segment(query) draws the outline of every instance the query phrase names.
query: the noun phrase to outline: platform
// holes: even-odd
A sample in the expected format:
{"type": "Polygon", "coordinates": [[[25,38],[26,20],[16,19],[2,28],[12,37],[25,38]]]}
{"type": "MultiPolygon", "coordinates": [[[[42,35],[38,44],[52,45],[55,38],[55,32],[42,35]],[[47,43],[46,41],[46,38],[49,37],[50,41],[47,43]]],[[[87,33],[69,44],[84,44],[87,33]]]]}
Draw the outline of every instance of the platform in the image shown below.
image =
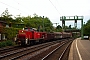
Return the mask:
{"type": "Polygon", "coordinates": [[[69,59],[67,60],[90,60],[90,40],[82,40],[79,38],[78,38],[74,40],[71,46],[70,52],[69,55],[69,59]]]}

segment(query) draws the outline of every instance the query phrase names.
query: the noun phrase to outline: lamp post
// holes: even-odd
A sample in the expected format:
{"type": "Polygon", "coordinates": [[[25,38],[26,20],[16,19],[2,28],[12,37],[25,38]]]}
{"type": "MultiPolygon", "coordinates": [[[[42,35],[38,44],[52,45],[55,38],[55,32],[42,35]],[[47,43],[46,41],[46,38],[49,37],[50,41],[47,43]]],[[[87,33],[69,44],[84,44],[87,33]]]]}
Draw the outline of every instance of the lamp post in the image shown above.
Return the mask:
{"type": "Polygon", "coordinates": [[[43,22],[43,33],[44,31],[44,15],[42,20],[43,22]]]}

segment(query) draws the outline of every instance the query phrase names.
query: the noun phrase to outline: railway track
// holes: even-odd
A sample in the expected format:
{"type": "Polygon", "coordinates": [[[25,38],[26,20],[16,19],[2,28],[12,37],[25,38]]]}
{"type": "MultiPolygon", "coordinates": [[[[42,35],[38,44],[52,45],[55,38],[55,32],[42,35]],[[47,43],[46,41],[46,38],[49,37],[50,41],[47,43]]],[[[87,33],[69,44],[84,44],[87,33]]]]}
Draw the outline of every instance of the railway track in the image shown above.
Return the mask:
{"type": "Polygon", "coordinates": [[[1,48],[0,50],[0,54],[6,53],[7,52],[12,51],[23,48],[24,47],[18,46],[11,46],[13,47],[9,47],[1,48]]]}
{"type": "Polygon", "coordinates": [[[56,45],[60,44],[61,41],[53,41],[55,42],[50,42],[38,45],[24,48],[12,51],[0,54],[0,60],[10,60],[8,59],[13,60],[14,60],[29,54],[33,53],[42,49],[46,48],[46,49],[44,50],[48,49],[53,46],[58,46],[56,45]],[[49,47],[47,48],[45,47],[49,47]]]}
{"type": "Polygon", "coordinates": [[[63,44],[59,46],[48,54],[41,59],[42,60],[68,60],[68,55],[70,46],[72,41],[69,42],[64,44],[63,44]]]}
{"type": "Polygon", "coordinates": [[[62,41],[59,45],[52,47],[44,52],[33,57],[28,60],[68,60],[68,56],[70,47],[72,42],[72,40],[68,40],[70,41],[67,40],[66,41],[62,41]]]}
{"type": "MultiPolygon", "coordinates": [[[[62,41],[61,42],[58,42],[59,44],[50,45],[49,47],[46,47],[41,50],[41,51],[36,51],[34,53],[31,54],[28,54],[29,55],[23,56],[23,57],[17,60],[42,60],[44,56],[46,56],[47,55],[47,53],[51,52],[51,50],[55,49],[57,47],[61,45],[62,45],[68,42],[68,40],[62,41]]],[[[51,59],[54,60],[54,59],[51,59]]],[[[53,58],[53,57],[52,58],[53,58]]]]}

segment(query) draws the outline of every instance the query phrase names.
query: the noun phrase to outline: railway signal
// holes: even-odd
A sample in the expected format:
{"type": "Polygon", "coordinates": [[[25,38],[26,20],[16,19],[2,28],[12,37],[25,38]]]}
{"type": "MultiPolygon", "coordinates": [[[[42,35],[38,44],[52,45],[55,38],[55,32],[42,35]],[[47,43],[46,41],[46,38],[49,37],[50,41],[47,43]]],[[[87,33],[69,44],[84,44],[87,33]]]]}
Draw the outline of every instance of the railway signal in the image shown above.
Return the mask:
{"type": "Polygon", "coordinates": [[[65,21],[67,21],[74,20],[75,22],[75,29],[77,26],[77,20],[81,20],[81,39],[83,39],[83,16],[63,16],[61,17],[60,18],[61,22],[62,20],[62,26],[63,30],[65,26],[65,21]]]}

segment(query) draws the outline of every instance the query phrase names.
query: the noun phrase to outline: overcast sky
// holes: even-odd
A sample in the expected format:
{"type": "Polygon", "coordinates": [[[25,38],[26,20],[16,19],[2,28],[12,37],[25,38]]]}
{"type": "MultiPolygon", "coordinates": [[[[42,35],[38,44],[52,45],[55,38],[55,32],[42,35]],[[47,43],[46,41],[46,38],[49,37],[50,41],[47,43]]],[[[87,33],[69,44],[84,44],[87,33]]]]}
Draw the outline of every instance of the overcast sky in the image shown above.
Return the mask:
{"type": "MultiPolygon", "coordinates": [[[[15,16],[20,14],[22,16],[26,16],[31,15],[32,17],[34,13],[35,13],[40,16],[44,16],[49,18],[50,19],[52,23],[60,23],[58,24],[62,25],[60,20],[60,16],[76,16],[74,15],[80,16],[84,16],[84,22],[87,22],[88,19],[90,19],[90,0],[0,0],[0,14],[5,11],[5,10],[7,7],[10,13],[11,14],[15,16]]],[[[66,22],[66,25],[70,25],[70,23],[73,27],[74,25],[74,21],[72,21],[68,22],[70,21],[66,22]]],[[[77,22],[79,29],[81,25],[80,21],[79,20],[78,23],[77,22]]],[[[54,25],[55,27],[55,24],[54,25]]]]}

